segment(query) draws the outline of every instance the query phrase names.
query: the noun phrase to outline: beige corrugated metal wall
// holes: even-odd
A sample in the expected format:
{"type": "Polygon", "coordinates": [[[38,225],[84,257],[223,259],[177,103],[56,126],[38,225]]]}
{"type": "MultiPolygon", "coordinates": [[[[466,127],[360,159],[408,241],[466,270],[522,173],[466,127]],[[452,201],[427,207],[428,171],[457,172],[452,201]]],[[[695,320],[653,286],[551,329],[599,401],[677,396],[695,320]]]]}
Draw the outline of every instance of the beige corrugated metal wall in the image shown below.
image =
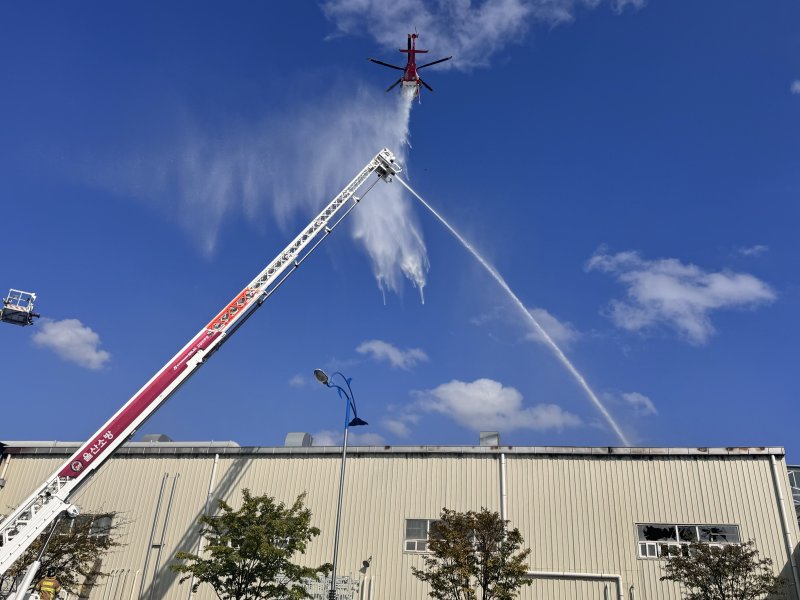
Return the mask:
{"type": "MultiPolygon", "coordinates": [[[[508,518],[523,532],[532,549],[531,565],[534,570],[621,574],[625,589],[635,585],[637,599],[681,599],[678,586],[661,581],[663,560],[638,559],[635,523],[735,524],[740,526],[743,539],[754,539],[762,556],[771,557],[777,568],[790,582],[793,574],[785,567],[787,560],[768,456],[667,456],[637,457],[563,456],[534,458],[510,456],[507,463],[509,506],[508,518]]],[[[574,592],[567,591],[566,583],[561,594],[533,595],[522,597],[589,598],[576,587],[574,592]]],[[[797,525],[789,512],[793,541],[797,544],[797,525]]],[[[785,465],[781,462],[781,473],[785,473],[785,465]]]]}
{"type": "MultiPolygon", "coordinates": [[[[593,449],[554,453],[535,449],[509,448],[506,453],[508,519],[519,528],[532,549],[531,570],[619,575],[627,599],[630,586],[635,586],[637,600],[680,599],[676,585],[660,581],[663,561],[637,559],[636,522],[739,524],[744,539],[754,538],[762,555],[772,558],[780,571],[787,563],[768,455],[608,455],[593,449]]],[[[411,575],[410,566],[422,566],[421,556],[403,551],[405,518],[436,518],[442,508],[500,510],[499,455],[503,448],[375,449],[358,448],[349,455],[342,527],[339,573],[363,582],[363,600],[422,600],[428,597],[425,587],[411,575]],[[368,569],[362,569],[362,560],[373,557],[368,569]]],[[[214,463],[215,448],[175,455],[137,448],[115,456],[73,499],[85,513],[114,510],[129,522],[122,533],[125,547],[103,559],[103,569],[113,575],[92,592],[91,599],[189,599],[189,583],[181,584],[167,568],[177,550],[196,551],[198,518],[204,508],[214,463]]],[[[336,450],[220,449],[213,494],[237,506],[243,486],[291,503],[302,492],[322,533],[311,545],[305,560],[309,565],[330,562],[340,463],[336,450]]],[[[64,455],[42,456],[22,454],[12,456],[0,498],[0,511],[18,503],[65,459],[64,455]]],[[[556,600],[603,599],[606,585],[611,598],[618,598],[615,580],[536,579],[520,598],[556,600]]],[[[785,502],[795,546],[799,537],[790,501],[785,502]]],[[[202,586],[195,599],[213,599],[213,591],[202,586]]],[[[783,458],[778,464],[786,486],[783,458]]]]}

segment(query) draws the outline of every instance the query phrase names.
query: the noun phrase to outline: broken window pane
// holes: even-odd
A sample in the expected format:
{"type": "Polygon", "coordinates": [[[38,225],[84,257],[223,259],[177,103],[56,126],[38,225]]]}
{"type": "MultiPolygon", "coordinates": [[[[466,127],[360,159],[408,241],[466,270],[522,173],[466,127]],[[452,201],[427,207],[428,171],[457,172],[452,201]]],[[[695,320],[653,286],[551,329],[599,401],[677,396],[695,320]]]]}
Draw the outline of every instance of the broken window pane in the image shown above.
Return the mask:
{"type": "Polygon", "coordinates": [[[692,542],[697,541],[697,526],[679,525],[678,528],[678,539],[683,542],[692,542]]]}
{"type": "Polygon", "coordinates": [[[677,541],[676,528],[674,525],[664,525],[646,524],[646,525],[637,525],[639,540],[642,541],[677,541]]]}
{"type": "Polygon", "coordinates": [[[711,526],[698,526],[700,541],[707,542],[716,542],[739,543],[740,541],[738,527],[734,526],[716,525],[711,526]]]}

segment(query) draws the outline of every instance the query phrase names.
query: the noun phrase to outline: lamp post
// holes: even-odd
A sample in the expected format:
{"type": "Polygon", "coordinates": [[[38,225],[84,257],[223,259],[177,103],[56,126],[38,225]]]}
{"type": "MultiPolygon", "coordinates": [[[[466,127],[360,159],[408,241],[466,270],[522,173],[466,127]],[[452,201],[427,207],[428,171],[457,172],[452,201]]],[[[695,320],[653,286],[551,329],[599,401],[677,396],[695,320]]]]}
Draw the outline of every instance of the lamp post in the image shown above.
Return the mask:
{"type": "Polygon", "coordinates": [[[335,527],[334,547],[332,565],[331,581],[328,600],[336,600],[336,579],[341,515],[343,499],[345,476],[348,433],[350,426],[360,426],[369,424],[358,417],[353,394],[350,384],[351,379],[346,378],[341,372],[335,372],[330,377],[320,369],[315,369],[314,374],[316,379],[325,386],[336,389],[340,398],[344,397],[346,401],[346,412],[344,424],[344,430],[337,509],[335,527]],[[338,375],[344,382],[346,389],[332,382],[331,379],[338,375]],[[353,416],[352,421],[349,415],[352,407],[353,416]]]}

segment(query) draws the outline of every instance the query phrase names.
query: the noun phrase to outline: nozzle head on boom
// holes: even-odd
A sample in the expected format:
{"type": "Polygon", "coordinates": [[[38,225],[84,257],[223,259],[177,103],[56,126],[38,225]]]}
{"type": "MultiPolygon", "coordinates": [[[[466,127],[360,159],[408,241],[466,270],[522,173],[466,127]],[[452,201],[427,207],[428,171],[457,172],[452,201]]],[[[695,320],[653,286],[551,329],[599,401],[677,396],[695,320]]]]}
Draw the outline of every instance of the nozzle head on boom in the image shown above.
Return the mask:
{"type": "Polygon", "coordinates": [[[390,182],[393,175],[400,173],[402,170],[401,164],[397,163],[394,154],[386,148],[385,148],[380,151],[376,157],[376,159],[379,163],[378,176],[386,182],[390,182]]]}

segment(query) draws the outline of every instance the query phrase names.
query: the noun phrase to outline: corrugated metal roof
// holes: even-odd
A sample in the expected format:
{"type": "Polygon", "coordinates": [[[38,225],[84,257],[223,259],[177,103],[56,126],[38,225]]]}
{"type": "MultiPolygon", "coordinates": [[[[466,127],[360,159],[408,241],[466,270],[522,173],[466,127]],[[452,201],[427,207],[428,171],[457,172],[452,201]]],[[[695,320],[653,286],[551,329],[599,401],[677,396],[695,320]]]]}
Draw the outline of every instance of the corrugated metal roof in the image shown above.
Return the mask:
{"type": "MultiPolygon", "coordinates": [[[[419,455],[432,454],[462,455],[485,454],[546,455],[559,455],[582,456],[588,455],[651,456],[700,456],[785,455],[785,448],[778,446],[746,447],[589,447],[565,446],[449,446],[443,445],[387,446],[348,446],[348,453],[364,455],[391,454],[419,455]]],[[[340,446],[284,447],[240,446],[235,442],[188,442],[129,442],[117,450],[117,454],[153,455],[176,454],[227,454],[320,455],[338,454],[342,451],[340,446]]],[[[1,441],[6,446],[2,451],[9,454],[70,454],[79,448],[80,442],[1,441]]]]}

